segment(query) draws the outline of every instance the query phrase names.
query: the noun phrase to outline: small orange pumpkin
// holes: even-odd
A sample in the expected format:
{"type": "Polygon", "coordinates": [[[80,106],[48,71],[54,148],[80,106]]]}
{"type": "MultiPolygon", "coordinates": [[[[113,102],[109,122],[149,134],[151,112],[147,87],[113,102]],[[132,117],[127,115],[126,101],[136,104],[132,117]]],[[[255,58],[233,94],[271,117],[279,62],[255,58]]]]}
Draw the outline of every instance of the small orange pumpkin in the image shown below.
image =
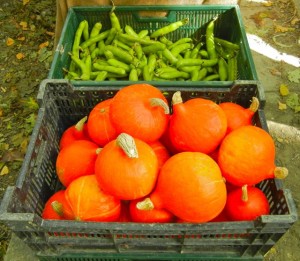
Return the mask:
{"type": "Polygon", "coordinates": [[[142,197],[149,194],[154,187],[157,179],[158,171],[158,160],[156,155],[153,150],[148,144],[141,140],[134,138],[128,134],[122,133],[114,140],[105,145],[98,156],[95,165],[95,173],[98,181],[103,190],[110,194],[115,196],[123,200],[131,200],[142,197]]]}
{"type": "Polygon", "coordinates": [[[66,198],[69,204],[73,211],[76,220],[81,221],[115,221],[119,218],[121,210],[121,204],[120,200],[113,196],[104,192],[99,186],[97,181],[95,175],[89,175],[80,177],[75,180],[67,187],[66,192],[66,198]]]}
{"type": "Polygon", "coordinates": [[[112,99],[108,99],[98,103],[92,110],[89,115],[87,123],[87,128],[90,139],[101,147],[102,147],[107,143],[117,137],[117,133],[110,120],[109,114],[109,110],[112,99]]]}
{"type": "Polygon", "coordinates": [[[224,208],[226,201],[226,186],[217,163],[210,157],[204,153],[196,152],[182,152],[172,156],[167,160],[161,169],[155,189],[146,200],[152,202],[154,208],[161,209],[165,209],[169,211],[179,218],[188,222],[206,222],[211,220],[217,216],[224,208]]]}
{"type": "Polygon", "coordinates": [[[71,126],[64,131],[61,137],[60,142],[60,150],[65,147],[72,143],[73,141],[78,140],[89,140],[89,137],[87,131],[87,126],[86,124],[87,116],[85,116],[74,125],[71,126]]]}
{"type": "Polygon", "coordinates": [[[224,111],[215,102],[201,98],[196,98],[183,102],[182,100],[180,90],[172,96],[173,108],[173,113],[170,118],[169,131],[172,144],[180,151],[189,151],[202,152],[208,154],[214,151],[219,145],[226,133],[227,125],[227,120],[224,111]]]}
{"type": "Polygon", "coordinates": [[[95,162],[97,158],[97,154],[99,153],[99,149],[98,145],[90,141],[86,140],[76,140],[69,145],[65,147],[59,151],[56,161],[56,172],[61,183],[66,187],[74,180],[79,177],[85,175],[89,175],[94,174],[95,162]]]}
{"type": "Polygon", "coordinates": [[[150,147],[152,148],[156,155],[158,160],[158,168],[160,169],[167,160],[168,159],[170,158],[170,154],[166,147],[163,144],[163,143],[157,140],[158,141],[156,141],[149,143],[150,147]]]}
{"type": "Polygon", "coordinates": [[[63,220],[70,220],[74,219],[74,214],[65,196],[65,190],[60,190],[56,192],[47,200],[42,213],[42,218],[46,219],[63,220]]]}
{"type": "Polygon", "coordinates": [[[249,108],[245,108],[238,104],[231,102],[223,102],[218,105],[222,108],[226,115],[227,119],[227,134],[231,132],[233,130],[239,127],[247,125],[252,125],[252,119],[256,111],[258,110],[259,106],[259,102],[258,98],[254,97],[253,96],[252,101],[252,102],[249,108]]]}
{"type": "Polygon", "coordinates": [[[124,87],[116,93],[110,106],[110,116],[112,124],[114,125],[118,133],[126,133],[134,137],[142,140],[146,142],[152,142],[159,139],[162,135],[167,127],[169,110],[168,104],[166,99],[160,90],[152,85],[142,83],[144,84],[135,84],[124,87]]]}
{"type": "Polygon", "coordinates": [[[237,186],[250,185],[254,185],[265,179],[272,178],[285,178],[289,171],[283,167],[277,167],[275,164],[275,145],[273,139],[268,132],[263,129],[256,126],[248,125],[250,126],[243,126],[236,129],[227,135],[222,142],[218,154],[218,163],[221,169],[223,175],[227,181],[237,186]]]}

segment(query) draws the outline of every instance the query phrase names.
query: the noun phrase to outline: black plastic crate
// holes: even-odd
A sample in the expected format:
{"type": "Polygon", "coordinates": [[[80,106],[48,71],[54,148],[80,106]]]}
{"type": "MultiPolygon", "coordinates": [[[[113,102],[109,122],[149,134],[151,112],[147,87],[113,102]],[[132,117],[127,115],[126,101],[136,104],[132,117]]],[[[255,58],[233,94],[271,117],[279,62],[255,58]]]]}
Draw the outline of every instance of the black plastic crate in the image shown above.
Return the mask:
{"type": "MultiPolygon", "coordinates": [[[[80,261],[97,260],[261,260],[263,256],[281,237],[297,219],[297,212],[290,191],[283,188],[281,181],[271,179],[261,182],[259,186],[267,196],[271,207],[271,214],[250,222],[222,222],[198,224],[179,223],[159,224],[141,224],[130,222],[125,223],[117,222],[89,222],[42,220],[41,213],[45,203],[50,196],[61,187],[55,172],[55,163],[58,152],[60,138],[63,131],[84,116],[88,114],[94,105],[100,101],[111,97],[121,88],[117,87],[75,87],[64,80],[45,80],[41,84],[38,96],[41,107],[39,111],[36,123],[20,173],[15,186],[8,186],[0,207],[0,220],[5,222],[17,236],[38,253],[40,260],[76,260],[80,261]]],[[[229,88],[187,88],[181,90],[183,100],[198,97],[208,98],[217,102],[233,101],[247,108],[253,96],[259,97],[259,85],[252,82],[243,83],[236,82],[229,88]]],[[[254,124],[267,130],[267,126],[263,110],[259,109],[254,118],[254,124]]],[[[169,100],[177,88],[159,86],[169,100]]]]}

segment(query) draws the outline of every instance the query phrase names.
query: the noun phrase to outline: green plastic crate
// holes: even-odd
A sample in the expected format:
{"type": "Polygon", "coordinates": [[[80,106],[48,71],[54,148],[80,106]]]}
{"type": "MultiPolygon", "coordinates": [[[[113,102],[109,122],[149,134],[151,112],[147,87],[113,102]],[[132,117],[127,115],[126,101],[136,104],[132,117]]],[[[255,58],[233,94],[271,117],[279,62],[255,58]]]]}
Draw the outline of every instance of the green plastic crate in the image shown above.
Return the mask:
{"type": "MultiPolygon", "coordinates": [[[[263,216],[254,221],[236,222],[211,222],[200,224],[177,223],[159,224],[148,224],[129,222],[90,222],[43,220],[41,214],[47,199],[56,191],[62,187],[57,177],[55,169],[55,163],[59,148],[59,141],[63,131],[89,113],[98,102],[112,97],[122,87],[114,86],[106,86],[102,87],[94,86],[76,87],[65,80],[55,80],[47,79],[42,82],[38,94],[38,100],[41,106],[19,176],[15,185],[8,187],[0,206],[0,220],[6,223],[14,233],[36,252],[42,260],[73,261],[90,261],[99,260],[103,261],[148,260],[217,260],[221,261],[234,260],[261,260],[265,254],[287,231],[297,219],[297,212],[290,191],[283,188],[281,181],[272,179],[261,182],[259,186],[267,196],[271,207],[271,214],[263,216]]],[[[192,88],[188,87],[181,90],[183,100],[199,97],[209,99],[218,103],[228,101],[236,102],[246,108],[249,107],[252,97],[259,97],[259,83],[240,81],[230,87],[214,88],[192,88]]],[[[267,124],[262,108],[254,115],[253,124],[267,130],[267,124]]],[[[174,87],[160,87],[170,103],[172,95],[179,89],[174,87]]]]}
{"type": "MultiPolygon", "coordinates": [[[[132,26],[136,32],[146,29],[150,32],[174,22],[187,17],[190,19],[188,24],[167,35],[170,40],[175,41],[184,37],[191,37],[194,39],[202,39],[205,34],[205,29],[209,21],[216,16],[219,16],[215,23],[215,36],[230,41],[239,45],[240,49],[237,59],[238,63],[238,80],[258,80],[257,74],[247,39],[239,7],[239,5],[227,6],[219,5],[215,6],[211,5],[187,6],[120,6],[116,7],[115,12],[119,19],[122,29],[127,24],[132,26]]],[[[54,57],[48,77],[50,79],[63,79],[64,75],[63,68],[69,68],[70,60],[68,52],[71,51],[75,33],[79,24],[83,20],[87,20],[90,28],[99,21],[103,24],[102,31],[111,28],[109,17],[111,6],[98,6],[96,7],[70,7],[54,57]]],[[[175,86],[214,86],[231,85],[230,81],[204,81],[190,82],[170,81],[164,85],[175,86]]],[[[75,85],[87,85],[98,86],[117,85],[121,86],[130,83],[129,81],[123,81],[119,80],[111,82],[106,81],[100,82],[88,81],[84,83],[81,81],[71,81],[75,85]]]]}

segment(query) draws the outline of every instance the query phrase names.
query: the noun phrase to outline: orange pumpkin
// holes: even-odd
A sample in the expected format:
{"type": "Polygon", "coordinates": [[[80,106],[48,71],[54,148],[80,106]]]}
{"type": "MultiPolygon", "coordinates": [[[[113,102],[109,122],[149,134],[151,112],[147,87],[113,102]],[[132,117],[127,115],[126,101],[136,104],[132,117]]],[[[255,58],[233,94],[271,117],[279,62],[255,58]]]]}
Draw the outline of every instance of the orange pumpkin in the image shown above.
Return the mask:
{"type": "Polygon", "coordinates": [[[109,115],[109,110],[112,99],[108,99],[97,104],[92,110],[89,115],[87,123],[87,128],[90,139],[101,147],[102,147],[107,143],[117,137],[117,133],[115,129],[111,123],[109,115]]]}
{"type": "Polygon", "coordinates": [[[175,155],[167,160],[161,169],[155,189],[146,200],[150,200],[155,208],[160,209],[165,209],[169,211],[179,218],[188,222],[206,222],[211,220],[217,216],[224,208],[226,201],[226,186],[217,163],[210,157],[204,153],[196,152],[183,152],[175,155]]]}
{"type": "Polygon", "coordinates": [[[157,209],[151,206],[150,206],[148,210],[144,203],[141,210],[139,207],[139,203],[142,199],[138,199],[130,201],[129,209],[131,218],[131,220],[135,222],[152,223],[168,223],[174,221],[175,217],[172,213],[164,209],[157,209]]]}
{"type": "Polygon", "coordinates": [[[65,195],[65,190],[60,190],[56,192],[47,200],[42,213],[42,218],[46,219],[63,220],[70,220],[74,219],[74,214],[67,201],[65,195]]]}
{"type": "Polygon", "coordinates": [[[150,143],[149,144],[151,148],[152,148],[156,155],[158,160],[158,168],[160,169],[167,160],[168,159],[170,158],[170,154],[166,147],[162,144],[163,143],[159,141],[155,141],[150,143]]]}
{"type": "Polygon", "coordinates": [[[113,196],[104,192],[99,186],[97,181],[95,175],[89,175],[80,177],[75,180],[67,187],[66,192],[66,198],[69,204],[73,211],[76,220],[81,221],[115,221],[119,219],[121,208],[121,204],[120,200],[113,196]]]}
{"type": "Polygon", "coordinates": [[[114,125],[118,133],[126,133],[134,137],[142,140],[146,142],[152,142],[159,139],[162,135],[167,127],[168,121],[169,108],[165,97],[159,89],[149,84],[133,84],[123,88],[116,93],[110,106],[110,116],[112,124],[114,125]]]}
{"type": "Polygon", "coordinates": [[[234,185],[238,186],[249,185],[254,185],[265,179],[272,178],[285,178],[289,171],[285,168],[275,167],[275,145],[273,140],[269,133],[263,129],[259,128],[260,127],[249,125],[251,126],[243,126],[229,133],[224,139],[220,147],[218,157],[218,163],[225,179],[234,185]]]}
{"type": "Polygon", "coordinates": [[[169,131],[172,142],[179,151],[195,151],[209,154],[216,149],[226,134],[227,124],[226,116],[223,110],[215,102],[200,98],[196,98],[183,102],[181,97],[181,93],[179,91],[174,94],[172,99],[173,105],[173,113],[170,119],[169,131]]]}
{"type": "Polygon", "coordinates": [[[74,180],[79,177],[85,175],[89,175],[94,174],[95,163],[99,150],[98,145],[90,141],[86,140],[78,140],[73,142],[68,146],[62,149],[58,154],[56,161],[56,172],[61,183],[66,187],[74,180]]]}
{"type": "Polygon", "coordinates": [[[106,145],[104,147],[98,156],[95,165],[95,172],[98,181],[103,190],[123,200],[131,200],[145,196],[151,192],[156,182],[158,173],[158,161],[156,155],[151,147],[146,143],[141,140],[134,138],[127,134],[123,133],[117,137],[117,139],[110,142],[106,145]]]}
{"type": "Polygon", "coordinates": [[[270,208],[268,200],[264,193],[260,189],[256,187],[248,187],[245,184],[244,186],[236,189],[228,193],[227,202],[224,210],[225,210],[226,215],[230,220],[235,221],[250,221],[255,219],[262,215],[270,215],[270,208]]]}
{"type": "Polygon", "coordinates": [[[61,137],[60,142],[60,150],[65,147],[72,143],[73,141],[78,140],[89,140],[89,137],[87,131],[87,126],[85,123],[87,119],[87,117],[85,116],[74,125],[71,126],[64,131],[61,137]]]}
{"type": "Polygon", "coordinates": [[[248,125],[252,125],[252,119],[256,111],[258,110],[259,106],[259,101],[256,97],[252,97],[252,102],[249,108],[245,108],[238,104],[231,102],[223,102],[218,105],[222,108],[226,115],[227,119],[227,133],[229,133],[233,130],[239,127],[248,125]]]}

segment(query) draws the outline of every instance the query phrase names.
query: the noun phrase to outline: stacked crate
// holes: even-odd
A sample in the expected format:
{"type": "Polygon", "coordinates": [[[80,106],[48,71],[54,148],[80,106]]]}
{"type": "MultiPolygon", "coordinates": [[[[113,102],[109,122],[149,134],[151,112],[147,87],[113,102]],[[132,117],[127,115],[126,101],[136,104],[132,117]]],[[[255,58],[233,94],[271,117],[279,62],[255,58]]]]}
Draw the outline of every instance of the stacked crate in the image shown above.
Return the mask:
{"type": "MultiPolygon", "coordinates": [[[[59,148],[59,141],[63,131],[88,114],[97,103],[112,97],[121,88],[134,82],[126,81],[104,81],[100,82],[88,81],[65,81],[63,68],[69,67],[70,59],[68,53],[72,48],[75,32],[80,22],[85,19],[92,25],[101,20],[105,29],[110,27],[108,16],[111,7],[75,7],[70,9],[54,58],[48,78],[41,83],[38,98],[40,107],[36,123],[16,185],[8,188],[2,201],[0,212],[0,220],[4,221],[20,239],[36,251],[40,260],[82,261],[93,260],[262,260],[264,255],[281,237],[297,219],[296,211],[290,191],[284,188],[279,180],[265,180],[258,185],[268,198],[271,208],[270,215],[262,216],[254,221],[232,222],[218,222],[199,224],[178,223],[162,224],[154,224],[111,222],[86,222],[45,220],[40,217],[46,201],[56,191],[62,187],[55,172],[55,163],[59,148]]],[[[187,82],[150,82],[161,89],[169,102],[174,92],[181,90],[183,100],[199,97],[219,102],[231,101],[248,108],[252,97],[258,97],[261,105],[253,119],[253,124],[267,130],[267,126],[263,108],[265,100],[263,90],[258,80],[238,6],[125,6],[115,9],[122,25],[128,24],[138,31],[144,29],[153,30],[188,16],[192,21],[188,26],[180,28],[173,36],[175,40],[181,37],[195,37],[203,33],[203,29],[212,18],[219,14],[215,29],[215,35],[240,45],[238,60],[238,77],[237,81],[187,82]],[[166,12],[165,17],[141,17],[140,12],[166,12]]]]}

